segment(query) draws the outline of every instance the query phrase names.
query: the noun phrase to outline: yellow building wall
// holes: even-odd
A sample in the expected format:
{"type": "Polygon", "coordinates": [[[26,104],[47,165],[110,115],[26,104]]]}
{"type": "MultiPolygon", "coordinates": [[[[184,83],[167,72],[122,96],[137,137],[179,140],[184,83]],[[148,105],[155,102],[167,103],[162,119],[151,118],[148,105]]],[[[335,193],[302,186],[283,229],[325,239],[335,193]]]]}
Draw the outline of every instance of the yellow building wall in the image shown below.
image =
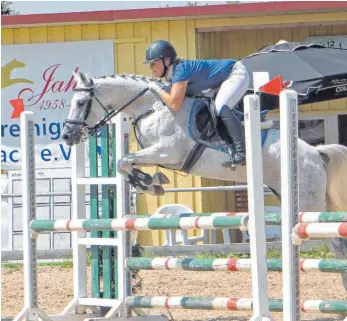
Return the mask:
{"type": "MultiPolygon", "coordinates": [[[[160,39],[166,39],[173,43],[181,58],[240,58],[262,46],[283,38],[290,40],[302,40],[308,35],[347,34],[346,26],[347,12],[316,14],[243,17],[186,20],[156,21],[120,23],[110,23],[30,27],[24,28],[2,28],[2,45],[97,40],[114,39],[115,63],[117,73],[132,73],[149,75],[148,66],[143,64],[145,49],[150,42],[160,39]],[[343,26],[326,27],[264,28],[263,25],[322,21],[342,21],[346,21],[343,26]],[[253,30],[196,33],[196,32],[210,28],[232,28],[246,25],[255,26],[253,30]]],[[[175,203],[182,203],[187,205],[197,212],[230,211],[234,210],[234,196],[232,192],[201,192],[197,193],[169,193],[161,197],[139,195],[137,213],[154,213],[157,208],[164,204],[175,203]]],[[[232,185],[232,182],[211,180],[160,169],[168,176],[171,182],[167,187],[190,187],[232,185]]],[[[160,245],[164,240],[164,232],[139,232],[139,240],[141,245],[160,245]]],[[[337,101],[304,107],[308,110],[343,110],[347,109],[346,101],[341,102],[337,101]]],[[[139,149],[132,135],[130,150],[133,151],[139,149]]],[[[152,174],[159,168],[145,169],[152,174]]]]}

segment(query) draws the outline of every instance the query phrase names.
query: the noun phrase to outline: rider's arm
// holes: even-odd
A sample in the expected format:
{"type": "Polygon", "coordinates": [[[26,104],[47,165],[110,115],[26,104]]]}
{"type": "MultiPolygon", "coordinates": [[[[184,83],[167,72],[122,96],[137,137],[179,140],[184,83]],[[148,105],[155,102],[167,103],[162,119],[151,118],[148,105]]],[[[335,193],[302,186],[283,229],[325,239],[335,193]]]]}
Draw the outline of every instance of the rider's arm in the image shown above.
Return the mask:
{"type": "Polygon", "coordinates": [[[184,81],[178,82],[172,85],[171,92],[169,93],[164,90],[161,91],[159,95],[163,102],[168,106],[174,111],[179,111],[183,102],[185,96],[188,80],[184,81]]]}

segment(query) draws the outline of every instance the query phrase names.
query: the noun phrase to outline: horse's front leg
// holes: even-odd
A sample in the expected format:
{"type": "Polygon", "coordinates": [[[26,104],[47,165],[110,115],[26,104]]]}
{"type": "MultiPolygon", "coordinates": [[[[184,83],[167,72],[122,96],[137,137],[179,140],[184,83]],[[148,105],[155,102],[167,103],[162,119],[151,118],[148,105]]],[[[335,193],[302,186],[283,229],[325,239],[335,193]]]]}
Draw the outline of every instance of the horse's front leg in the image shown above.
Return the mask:
{"type": "Polygon", "coordinates": [[[150,175],[134,167],[134,165],[149,166],[177,164],[181,159],[181,153],[177,152],[171,148],[164,147],[160,142],[135,153],[127,154],[118,164],[118,172],[123,175],[138,192],[154,195],[161,195],[165,192],[161,185],[169,183],[168,179],[162,172],[155,173],[153,177],[150,175]]]}
{"type": "Polygon", "coordinates": [[[124,160],[119,160],[117,168],[118,173],[122,175],[129,184],[139,193],[145,193],[153,195],[163,195],[164,191],[161,186],[151,185],[153,182],[153,177],[148,174],[138,170],[138,169],[134,168],[131,164],[124,162],[124,160]],[[141,176],[139,173],[137,172],[141,172],[141,176]]]}

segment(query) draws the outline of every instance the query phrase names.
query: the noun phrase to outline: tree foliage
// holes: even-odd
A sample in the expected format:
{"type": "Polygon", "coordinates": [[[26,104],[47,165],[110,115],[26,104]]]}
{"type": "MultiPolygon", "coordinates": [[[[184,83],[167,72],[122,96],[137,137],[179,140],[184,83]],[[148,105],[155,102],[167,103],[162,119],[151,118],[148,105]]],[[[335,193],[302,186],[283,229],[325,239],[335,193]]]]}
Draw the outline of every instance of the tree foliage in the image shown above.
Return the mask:
{"type": "Polygon", "coordinates": [[[1,1],[1,15],[12,15],[17,13],[11,8],[11,5],[14,3],[7,1],[1,1]]]}

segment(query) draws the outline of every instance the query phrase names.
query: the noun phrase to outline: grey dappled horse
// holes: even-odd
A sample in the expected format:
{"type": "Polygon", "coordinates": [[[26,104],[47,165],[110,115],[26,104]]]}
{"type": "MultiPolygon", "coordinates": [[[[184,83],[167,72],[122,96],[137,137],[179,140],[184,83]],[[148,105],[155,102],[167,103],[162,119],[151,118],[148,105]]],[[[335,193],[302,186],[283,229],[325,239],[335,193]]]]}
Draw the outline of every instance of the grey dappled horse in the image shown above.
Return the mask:
{"type": "MultiPolygon", "coordinates": [[[[138,170],[134,167],[154,166],[158,165],[175,170],[181,170],[190,152],[196,143],[190,136],[189,125],[191,106],[195,103],[195,98],[186,98],[179,112],[173,112],[163,104],[158,96],[148,90],[123,110],[133,119],[140,118],[136,126],[137,135],[143,149],[134,153],[130,153],[123,158],[118,165],[118,171],[140,192],[153,195],[160,195],[164,192],[161,185],[169,182],[163,173],[157,173],[153,177],[138,170]],[[145,113],[152,108],[153,112],[145,113]]],[[[299,207],[300,212],[347,211],[347,148],[338,144],[325,145],[314,147],[299,139],[298,147],[299,185],[299,207]]],[[[87,131],[85,125],[92,127],[105,116],[105,111],[117,110],[122,104],[131,100],[142,91],[145,91],[150,78],[132,75],[116,75],[108,77],[89,79],[82,73],[74,74],[77,85],[77,90],[72,97],[71,106],[67,121],[62,134],[64,141],[70,146],[77,144],[86,137],[87,131]]],[[[189,172],[194,175],[214,179],[246,182],[246,167],[242,166],[233,171],[227,168],[222,167],[221,163],[230,157],[225,151],[209,148],[205,148],[203,152],[189,172]]],[[[279,200],[281,191],[280,158],[280,131],[270,128],[263,144],[263,171],[264,183],[273,190],[279,200]]],[[[345,258],[344,251],[344,243],[342,239],[334,238],[329,244],[338,258],[345,258]]],[[[344,284],[347,290],[347,272],[344,284]]]]}

